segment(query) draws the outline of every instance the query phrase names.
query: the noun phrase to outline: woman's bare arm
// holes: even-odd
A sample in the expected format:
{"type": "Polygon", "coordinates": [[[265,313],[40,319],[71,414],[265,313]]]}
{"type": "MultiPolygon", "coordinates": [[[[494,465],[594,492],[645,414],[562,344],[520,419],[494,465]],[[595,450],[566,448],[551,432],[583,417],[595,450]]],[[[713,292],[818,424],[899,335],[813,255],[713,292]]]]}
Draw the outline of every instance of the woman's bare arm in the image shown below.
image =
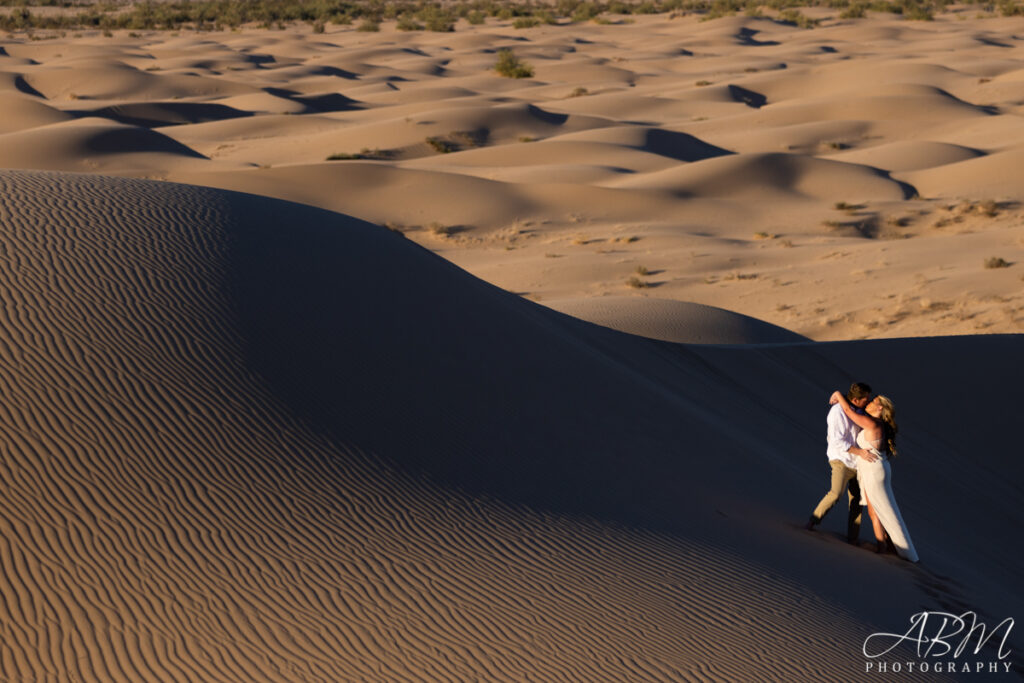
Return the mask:
{"type": "Polygon", "coordinates": [[[843,409],[848,418],[863,429],[875,428],[877,426],[875,420],[869,415],[858,413],[845,397],[839,391],[835,391],[830,399],[830,403],[839,403],[843,409]]]}

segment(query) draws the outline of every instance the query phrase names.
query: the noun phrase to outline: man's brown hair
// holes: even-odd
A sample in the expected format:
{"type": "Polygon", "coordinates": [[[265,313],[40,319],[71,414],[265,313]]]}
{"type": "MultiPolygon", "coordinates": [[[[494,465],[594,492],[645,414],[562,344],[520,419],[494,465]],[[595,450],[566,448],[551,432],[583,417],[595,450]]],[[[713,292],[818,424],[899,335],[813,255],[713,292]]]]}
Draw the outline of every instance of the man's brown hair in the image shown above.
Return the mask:
{"type": "Polygon", "coordinates": [[[865,383],[855,382],[851,386],[846,397],[848,401],[852,401],[864,398],[869,398],[872,393],[871,387],[865,383]]]}

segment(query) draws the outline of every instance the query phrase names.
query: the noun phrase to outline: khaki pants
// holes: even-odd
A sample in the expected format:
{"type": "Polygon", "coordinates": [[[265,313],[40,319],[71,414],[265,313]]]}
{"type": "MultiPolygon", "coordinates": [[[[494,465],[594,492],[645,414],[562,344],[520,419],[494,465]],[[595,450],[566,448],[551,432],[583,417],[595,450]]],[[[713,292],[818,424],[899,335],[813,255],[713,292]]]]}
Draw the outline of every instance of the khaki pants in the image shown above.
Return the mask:
{"type": "Polygon", "coordinates": [[[848,489],[849,514],[847,524],[847,539],[858,539],[861,520],[860,489],[855,470],[846,466],[838,460],[830,460],[829,464],[831,468],[831,487],[816,507],[813,514],[814,518],[820,521],[838,501],[844,489],[848,489]]]}

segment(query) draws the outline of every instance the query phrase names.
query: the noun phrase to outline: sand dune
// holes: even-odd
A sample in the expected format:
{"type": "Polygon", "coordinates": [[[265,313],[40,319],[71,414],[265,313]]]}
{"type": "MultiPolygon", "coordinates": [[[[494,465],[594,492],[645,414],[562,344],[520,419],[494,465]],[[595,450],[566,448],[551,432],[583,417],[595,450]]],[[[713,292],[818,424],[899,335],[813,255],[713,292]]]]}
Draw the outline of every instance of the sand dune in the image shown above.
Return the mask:
{"type": "Polygon", "coordinates": [[[970,424],[1011,418],[1012,404],[988,382],[995,368],[1007,387],[1021,384],[1018,336],[735,348],[672,345],[610,331],[550,311],[482,282],[389,231],[337,214],[249,195],[163,183],[55,173],[1,172],[2,255],[20,267],[3,269],[2,419],[5,433],[0,524],[3,678],[98,680],[457,680],[542,678],[546,680],[849,679],[862,673],[865,635],[900,628],[924,605],[976,608],[997,619],[1020,613],[1018,553],[1009,542],[1020,523],[1019,463],[1004,432],[951,428],[939,387],[953,386],[975,398],[958,413],[970,424]],[[905,441],[896,486],[926,566],[914,567],[844,544],[828,530],[811,535],[794,524],[824,483],[821,438],[825,395],[852,373],[881,381],[902,401],[905,441]],[[933,363],[952,356],[959,362],[936,374],[933,363]]]}
{"type": "Polygon", "coordinates": [[[101,100],[127,99],[160,100],[185,97],[237,95],[256,91],[255,87],[197,75],[179,74],[162,75],[138,70],[128,65],[112,63],[108,65],[77,65],[52,68],[35,68],[22,74],[26,83],[49,99],[64,100],[88,99],[101,100]]]}
{"type": "Polygon", "coordinates": [[[99,118],[84,118],[0,135],[0,166],[11,168],[61,169],[79,171],[133,172],[145,169],[163,170],[206,159],[203,155],[155,131],[140,127],[116,123],[99,118]]]}
{"type": "Polygon", "coordinates": [[[0,72],[0,92],[7,93],[20,93],[35,96],[41,96],[41,94],[30,86],[20,74],[5,70],[0,72]]]}
{"type": "MultiPolygon", "coordinates": [[[[280,138],[339,128],[338,123],[330,119],[313,115],[297,117],[271,113],[263,116],[214,121],[176,127],[160,132],[186,140],[202,141],[211,143],[251,139],[280,138]]],[[[264,98],[256,101],[263,102],[264,98]]]]}
{"type": "Polygon", "coordinates": [[[70,120],[72,116],[28,96],[9,92],[1,92],[0,97],[0,108],[5,113],[0,122],[0,134],[8,133],[35,127],[70,120]]]}
{"type": "Polygon", "coordinates": [[[106,118],[130,125],[155,128],[230,119],[248,116],[250,112],[234,108],[223,103],[181,102],[147,102],[117,104],[93,109],[85,108],[73,111],[76,115],[106,118]]]}
{"type": "Polygon", "coordinates": [[[880,87],[869,95],[859,98],[857,106],[853,109],[844,101],[827,98],[812,100],[788,101],[766,110],[762,115],[762,121],[773,126],[786,125],[815,120],[848,119],[853,115],[859,118],[868,118],[881,121],[897,121],[903,124],[925,122],[945,122],[952,119],[988,116],[980,107],[966,103],[939,89],[928,86],[899,85],[880,87]]]}
{"type": "Polygon", "coordinates": [[[576,141],[590,141],[624,146],[666,157],[672,160],[690,162],[729,154],[729,151],[710,145],[691,135],[655,127],[622,126],[602,128],[559,136],[558,140],[563,142],[576,141]]]}
{"type": "Polygon", "coordinates": [[[1018,264],[1024,263],[1024,202],[1014,163],[1024,142],[1019,29],[1015,18],[980,18],[954,7],[925,23],[872,12],[866,19],[842,19],[839,8],[802,8],[821,23],[811,31],[765,17],[734,16],[705,21],[696,15],[629,15],[630,23],[607,25],[585,22],[520,30],[495,17],[476,27],[460,20],[455,32],[399,31],[389,19],[378,34],[330,23],[317,35],[309,29],[114,33],[13,33],[0,56],[1,135],[16,135],[0,153],[0,165],[175,179],[298,201],[395,227],[412,239],[508,290],[539,300],[631,295],[718,307],[772,323],[816,340],[1024,331],[1018,264]],[[492,68],[503,47],[534,68],[533,78],[502,78],[492,68]],[[102,129],[121,142],[94,150],[97,118],[158,131],[162,138],[122,128],[102,129]],[[639,266],[660,273],[635,286],[628,283],[639,266]]]}
{"type": "Polygon", "coordinates": [[[611,144],[578,139],[574,136],[558,136],[552,139],[465,150],[439,158],[435,155],[403,163],[406,168],[426,167],[465,173],[465,167],[484,167],[490,172],[512,171],[518,168],[528,167],[540,170],[546,167],[558,167],[565,159],[577,164],[589,163],[633,171],[662,169],[676,164],[674,160],[658,153],[635,148],[624,144],[611,144]]]}
{"type": "Polygon", "coordinates": [[[860,165],[776,153],[767,154],[734,155],[709,159],[684,166],[642,175],[625,177],[612,183],[615,187],[652,189],[668,191],[685,196],[735,196],[743,194],[771,196],[774,192],[829,200],[850,197],[858,200],[867,198],[904,199],[908,191],[876,170],[860,165]]]}
{"type": "Polygon", "coordinates": [[[1016,149],[1006,151],[979,158],[962,161],[943,168],[942,172],[932,168],[901,174],[903,178],[919,187],[920,191],[929,195],[980,196],[1003,199],[1020,197],[1024,191],[1024,180],[1017,171],[1024,162],[1024,146],[1016,149]]]}
{"type": "Polygon", "coordinates": [[[508,221],[507,216],[528,216],[542,211],[519,189],[514,186],[459,174],[396,168],[374,162],[347,161],[343,162],[285,166],[275,168],[236,172],[214,171],[206,173],[189,169],[180,174],[170,174],[173,180],[253,193],[316,205],[336,211],[345,207],[380,223],[390,223],[399,227],[425,228],[434,223],[457,230],[470,226],[494,227],[508,221]],[[406,201],[400,207],[389,203],[396,192],[405,194],[408,198],[450,196],[460,198],[440,210],[416,201],[406,201]],[[330,199],[325,197],[321,189],[324,183],[336,188],[330,199]]]}
{"type": "MultiPolygon", "coordinates": [[[[655,122],[672,121],[693,116],[698,108],[685,101],[652,96],[623,97],[622,89],[616,88],[607,93],[596,90],[601,86],[589,86],[601,94],[588,94],[561,101],[554,105],[559,111],[590,114],[621,120],[636,119],[647,122],[655,122]]],[[[572,91],[567,93],[563,91],[559,94],[571,95],[572,91]]]]}
{"type": "Polygon", "coordinates": [[[940,89],[950,89],[966,80],[966,75],[951,67],[939,64],[894,60],[876,57],[849,61],[841,61],[806,69],[796,78],[786,71],[776,72],[766,75],[749,77],[750,87],[761,91],[772,101],[803,99],[810,95],[815,97],[834,96],[843,96],[859,98],[865,95],[915,93],[930,94],[940,89]]]}
{"type": "Polygon", "coordinates": [[[861,164],[892,172],[934,168],[975,158],[983,155],[981,151],[961,146],[929,141],[901,141],[860,150],[854,150],[833,155],[829,158],[848,163],[861,164]]]}
{"type": "MultiPolygon", "coordinates": [[[[1022,375],[1024,231],[1024,53],[1021,17],[978,18],[978,7],[949,6],[928,23],[876,12],[846,20],[837,6],[799,9],[822,22],[812,31],[767,17],[604,14],[618,25],[578,22],[520,30],[495,17],[445,33],[336,25],[192,32],[13,31],[0,43],[0,426],[0,681],[870,681],[861,647],[869,633],[902,631],[920,610],[977,611],[989,627],[1021,614],[1021,462],[1011,433],[1022,375]],[[893,486],[924,563],[916,566],[844,542],[838,511],[814,534],[800,528],[829,478],[822,440],[827,394],[862,379],[897,401],[901,454],[893,465],[893,486]],[[535,69],[532,78],[502,78],[492,68],[502,47],[535,69]]],[[[889,680],[977,680],[987,675],[902,671],[889,680]]],[[[1024,641],[1013,631],[1010,662],[1021,672],[1024,641]]],[[[893,657],[921,661],[907,643],[893,657]]],[[[992,647],[968,660],[994,660],[992,647]]]]}
{"type": "Polygon", "coordinates": [[[834,154],[837,148],[843,149],[850,145],[848,141],[862,141],[884,136],[878,134],[884,131],[885,126],[868,120],[842,119],[827,121],[810,121],[772,127],[769,133],[764,129],[725,125],[721,122],[714,124],[699,124],[701,128],[695,129],[688,126],[694,133],[714,140],[716,144],[738,153],[790,152],[811,155],[825,155],[834,154]]]}

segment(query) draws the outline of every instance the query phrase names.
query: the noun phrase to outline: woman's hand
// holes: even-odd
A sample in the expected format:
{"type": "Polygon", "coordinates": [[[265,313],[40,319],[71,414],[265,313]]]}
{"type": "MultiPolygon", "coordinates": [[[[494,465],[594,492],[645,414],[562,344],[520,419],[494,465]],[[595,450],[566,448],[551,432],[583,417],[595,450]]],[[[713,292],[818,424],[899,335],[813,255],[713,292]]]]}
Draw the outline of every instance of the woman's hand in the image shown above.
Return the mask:
{"type": "Polygon", "coordinates": [[[832,405],[839,403],[842,398],[842,394],[838,390],[833,392],[829,400],[829,404],[832,405]]]}

